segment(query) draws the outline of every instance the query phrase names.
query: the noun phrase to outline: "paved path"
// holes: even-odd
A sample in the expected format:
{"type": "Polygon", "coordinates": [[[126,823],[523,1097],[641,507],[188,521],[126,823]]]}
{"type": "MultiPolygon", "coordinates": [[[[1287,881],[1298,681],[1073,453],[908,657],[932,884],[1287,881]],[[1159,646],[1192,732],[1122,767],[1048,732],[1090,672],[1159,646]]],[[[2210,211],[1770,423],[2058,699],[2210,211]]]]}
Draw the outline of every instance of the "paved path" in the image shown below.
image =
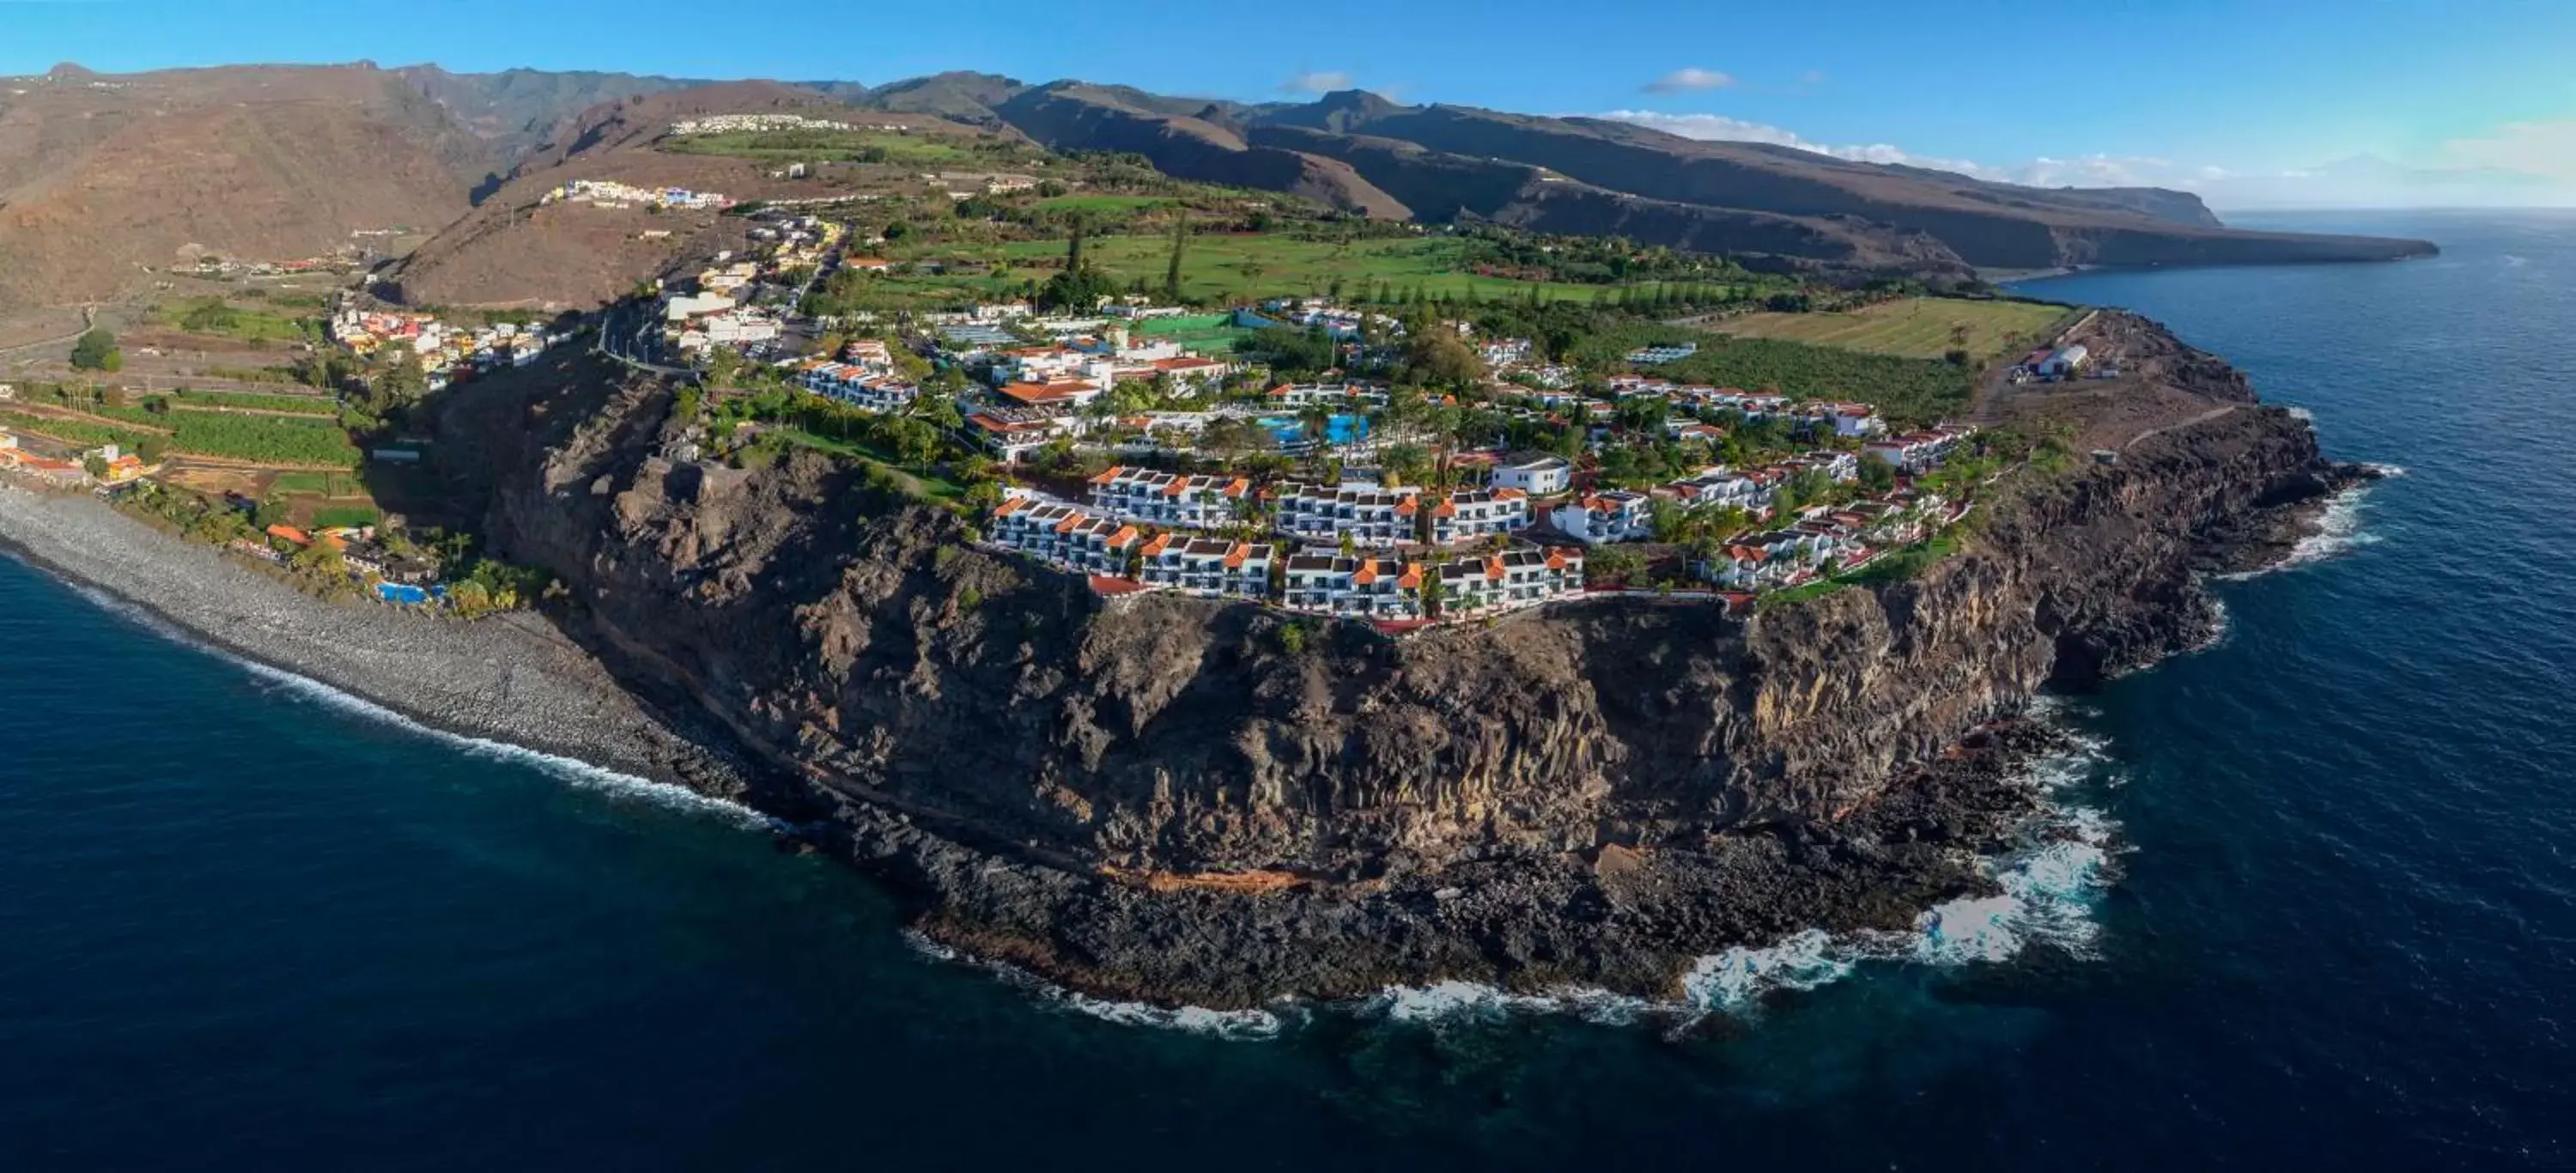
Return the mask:
{"type": "Polygon", "coordinates": [[[2133,437],[2123,445],[2123,451],[2159,434],[2193,426],[2223,417],[2236,410],[2236,405],[2224,405],[2187,420],[2150,429],[2133,437]]]}
{"type": "Polygon", "coordinates": [[[80,330],[64,336],[22,344],[0,349],[0,356],[6,356],[75,342],[95,326],[97,307],[93,304],[81,306],[84,324],[80,330]]]}

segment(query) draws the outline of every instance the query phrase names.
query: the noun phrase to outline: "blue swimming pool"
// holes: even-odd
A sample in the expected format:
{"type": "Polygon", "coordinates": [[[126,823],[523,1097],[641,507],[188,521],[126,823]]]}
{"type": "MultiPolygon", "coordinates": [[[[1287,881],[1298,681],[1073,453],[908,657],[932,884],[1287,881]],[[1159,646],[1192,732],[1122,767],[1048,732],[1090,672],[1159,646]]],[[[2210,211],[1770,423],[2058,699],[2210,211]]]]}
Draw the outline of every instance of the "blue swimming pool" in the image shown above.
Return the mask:
{"type": "MultiPolygon", "coordinates": [[[[1343,445],[1366,439],[1369,433],[1369,420],[1364,416],[1349,414],[1337,414],[1331,417],[1326,430],[1330,444],[1343,445]]],[[[1259,422],[1276,435],[1282,448],[1302,445],[1307,439],[1304,422],[1294,416],[1263,417],[1259,422]]]]}

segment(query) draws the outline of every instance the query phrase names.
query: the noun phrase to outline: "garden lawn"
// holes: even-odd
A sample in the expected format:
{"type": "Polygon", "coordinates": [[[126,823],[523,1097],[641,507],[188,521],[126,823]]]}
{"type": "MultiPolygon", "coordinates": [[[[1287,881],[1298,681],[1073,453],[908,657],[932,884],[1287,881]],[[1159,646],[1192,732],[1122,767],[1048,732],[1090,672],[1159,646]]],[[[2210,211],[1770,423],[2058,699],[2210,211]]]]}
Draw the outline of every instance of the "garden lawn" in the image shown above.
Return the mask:
{"type": "Polygon", "coordinates": [[[1964,348],[1976,359],[1996,358],[2043,344],[2080,312],[2067,307],[2014,301],[1988,301],[1945,298],[1907,298],[1880,303],[1850,312],[1762,313],[1721,321],[1710,328],[1732,337],[1777,339],[1899,357],[1939,359],[1954,348],[1964,348]],[[1964,342],[1953,332],[1964,329],[1964,342]]]}

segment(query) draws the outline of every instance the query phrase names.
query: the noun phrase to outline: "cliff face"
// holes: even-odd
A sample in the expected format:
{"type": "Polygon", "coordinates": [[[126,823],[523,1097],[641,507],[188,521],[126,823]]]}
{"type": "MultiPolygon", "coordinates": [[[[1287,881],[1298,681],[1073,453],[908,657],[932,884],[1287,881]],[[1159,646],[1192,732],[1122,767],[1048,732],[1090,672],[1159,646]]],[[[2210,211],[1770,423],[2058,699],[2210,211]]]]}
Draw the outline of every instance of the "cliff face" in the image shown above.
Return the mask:
{"type": "Polygon", "coordinates": [[[2054,680],[2081,683],[2183,649],[2206,632],[2207,603],[2191,574],[2197,545],[2236,517],[2320,490],[2323,467],[2305,423],[2249,403],[2241,381],[2215,363],[2177,368],[2199,405],[2236,410],[2137,444],[2116,466],[2090,467],[1998,494],[1968,549],[1908,583],[1845,591],[1734,623],[1704,604],[1600,601],[1392,642],[1346,629],[1290,654],[1266,611],[1152,596],[1105,604],[1074,579],[967,548],[964,523],[805,457],[754,474],[667,460],[663,391],[591,381],[452,407],[449,442],[494,458],[489,527],[511,556],[552,566],[581,599],[573,626],[653,698],[709,716],[782,777],[770,802],[842,810],[851,850],[921,894],[941,935],[1107,990],[1220,1003],[1450,975],[1659,986],[1693,953],[1823,920],[1868,924],[1968,884],[1935,833],[1873,831],[1902,779],[2054,680]],[[1330,932],[1332,947],[1284,952],[1275,934],[1330,932]],[[1187,924],[1195,950],[1145,948],[1187,924]],[[1799,848],[1817,834],[1860,854],[1799,848]],[[1599,901],[1603,924],[1567,914],[1599,901]]]}

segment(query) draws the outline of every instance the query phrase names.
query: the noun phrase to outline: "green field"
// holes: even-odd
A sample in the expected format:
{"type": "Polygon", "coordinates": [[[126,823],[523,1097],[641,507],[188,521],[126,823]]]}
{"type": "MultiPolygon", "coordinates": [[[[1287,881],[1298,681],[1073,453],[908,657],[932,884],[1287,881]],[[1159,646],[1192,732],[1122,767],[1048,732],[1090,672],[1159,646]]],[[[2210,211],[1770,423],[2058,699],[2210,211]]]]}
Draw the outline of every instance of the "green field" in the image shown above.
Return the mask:
{"type": "Polygon", "coordinates": [[[226,392],[214,392],[179,389],[166,394],[173,410],[212,410],[220,408],[293,413],[323,417],[335,416],[335,405],[330,397],[318,394],[306,396],[226,392]]]}
{"type": "Polygon", "coordinates": [[[673,153],[733,157],[779,162],[823,162],[913,164],[954,164],[976,160],[980,156],[951,138],[877,131],[782,130],[762,132],[745,131],[675,137],[661,142],[661,149],[673,153]]]}
{"type": "Polygon", "coordinates": [[[253,344],[277,341],[320,341],[320,323],[312,316],[283,312],[264,306],[231,304],[218,295],[158,307],[154,312],[155,319],[172,328],[194,335],[229,338],[253,344]]]}
{"type": "Polygon", "coordinates": [[[171,452],[265,464],[356,467],[362,456],[335,418],[221,414],[186,410],[158,416],[139,407],[110,407],[76,402],[71,408],[114,423],[56,419],[18,411],[0,412],[0,421],[86,446],[113,442],[132,450],[146,434],[166,437],[171,452]]]}
{"type": "Polygon", "coordinates": [[[1970,370],[1936,359],[1908,358],[1776,339],[1728,337],[1670,326],[1638,325],[1598,333],[1577,345],[1575,358],[1591,363],[1614,364],[1624,353],[1649,344],[1694,342],[1699,352],[1681,361],[1637,369],[1679,381],[1753,390],[1771,389],[1797,397],[1852,400],[1870,403],[1898,422],[1930,424],[1954,415],[1968,403],[1974,376],[1970,370]]]}
{"type": "MultiPolygon", "coordinates": [[[[1465,242],[1439,238],[1384,238],[1344,242],[1311,240],[1275,234],[1207,234],[1191,238],[1183,262],[1183,293],[1210,303],[1248,302],[1274,296],[1330,293],[1338,283],[1345,296],[1408,296],[1418,288],[1427,298],[1526,301],[1534,292],[1542,299],[1606,303],[1617,296],[1614,286],[1525,282],[1462,272],[1465,242]]],[[[948,265],[948,274],[874,278],[869,290],[889,308],[919,307],[971,298],[1011,295],[1054,274],[1068,245],[1061,239],[977,246],[931,245],[895,250],[895,259],[948,265]]],[[[1160,291],[1169,261],[1169,238],[1157,235],[1097,237],[1086,244],[1086,260],[1126,286],[1141,280],[1148,289],[1160,291]]]]}
{"type": "Polygon", "coordinates": [[[1966,349],[1975,359],[1993,358],[2039,345],[2078,312],[2065,307],[2008,301],[1981,301],[1941,298],[1909,298],[1879,303],[1851,312],[1763,313],[1718,322],[1709,328],[1733,337],[1777,339],[1899,357],[1937,359],[1956,347],[1966,349]]]}
{"type": "Polygon", "coordinates": [[[1139,324],[1134,332],[1141,337],[1170,339],[1187,348],[1205,353],[1222,354],[1231,352],[1236,341],[1256,332],[1230,326],[1231,314],[1213,314],[1156,319],[1139,324]]]}
{"type": "Polygon", "coordinates": [[[1035,206],[1042,211],[1131,212],[1167,206],[1177,201],[1169,197],[1105,194],[1076,194],[1041,200],[1035,206]]]}

